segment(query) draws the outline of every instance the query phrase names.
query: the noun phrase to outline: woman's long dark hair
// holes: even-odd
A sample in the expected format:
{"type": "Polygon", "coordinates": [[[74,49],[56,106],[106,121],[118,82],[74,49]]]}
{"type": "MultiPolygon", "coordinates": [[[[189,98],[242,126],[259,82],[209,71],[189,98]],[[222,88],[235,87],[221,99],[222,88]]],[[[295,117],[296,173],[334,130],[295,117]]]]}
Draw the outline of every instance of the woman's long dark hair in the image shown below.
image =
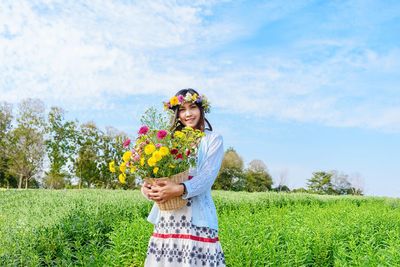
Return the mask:
{"type": "MultiPolygon", "coordinates": [[[[200,103],[195,102],[195,103],[200,110],[200,118],[198,123],[196,126],[197,129],[199,129],[204,132],[205,129],[212,131],[212,127],[209,121],[205,118],[205,114],[204,109],[200,103]],[[208,127],[206,128],[205,126],[206,122],[208,127]]],[[[171,109],[174,111],[174,115],[172,121],[172,126],[171,130],[175,131],[177,130],[181,130],[185,127],[181,121],[179,119],[179,106],[176,106],[171,109]]],[[[199,93],[193,89],[191,88],[186,88],[188,89],[183,89],[179,91],[174,95],[177,96],[181,95],[186,96],[187,92],[193,95],[195,94],[199,95],[199,93]]]]}

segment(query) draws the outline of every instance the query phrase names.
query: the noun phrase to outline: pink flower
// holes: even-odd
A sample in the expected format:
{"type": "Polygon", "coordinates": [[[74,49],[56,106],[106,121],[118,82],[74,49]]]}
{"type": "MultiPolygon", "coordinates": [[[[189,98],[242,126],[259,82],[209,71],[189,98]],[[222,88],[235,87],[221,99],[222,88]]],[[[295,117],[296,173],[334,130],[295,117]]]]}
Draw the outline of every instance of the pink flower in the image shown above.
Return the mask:
{"type": "Polygon", "coordinates": [[[147,133],[149,130],[148,126],[145,125],[140,128],[138,133],[141,135],[147,134],[147,133]]]}
{"type": "Polygon", "coordinates": [[[184,100],[184,96],[183,95],[179,95],[178,98],[179,103],[182,103],[184,100]]]}
{"type": "Polygon", "coordinates": [[[123,147],[125,148],[128,147],[131,141],[130,139],[126,139],[123,143],[123,147]]]}
{"type": "Polygon", "coordinates": [[[139,161],[140,159],[140,155],[135,155],[133,159],[135,161],[139,161]]]}
{"type": "Polygon", "coordinates": [[[156,144],[156,147],[159,148],[163,145],[162,144],[158,144],[160,143],[156,144]]]}
{"type": "Polygon", "coordinates": [[[158,131],[157,136],[158,139],[160,140],[164,139],[167,135],[168,134],[167,131],[163,130],[159,130],[161,131],[158,131]]]}

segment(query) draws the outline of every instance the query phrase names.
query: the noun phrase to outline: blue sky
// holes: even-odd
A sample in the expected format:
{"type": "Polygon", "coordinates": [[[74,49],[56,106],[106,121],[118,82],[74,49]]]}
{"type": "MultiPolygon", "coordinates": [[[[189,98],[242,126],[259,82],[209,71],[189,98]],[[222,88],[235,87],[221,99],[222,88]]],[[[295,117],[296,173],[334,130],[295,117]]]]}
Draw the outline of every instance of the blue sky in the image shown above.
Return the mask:
{"type": "Polygon", "coordinates": [[[209,117],[216,131],[223,135],[226,147],[233,146],[247,163],[254,159],[263,159],[276,182],[282,177],[291,188],[304,186],[315,170],[337,170],[346,174],[369,195],[400,196],[400,6],[399,1],[247,1],[39,1],[1,1],[0,6],[0,100],[16,104],[26,97],[40,97],[48,106],[57,105],[68,111],[67,118],[77,118],[80,122],[95,121],[101,128],[110,125],[133,135],[138,127],[140,115],[147,107],[159,105],[179,89],[192,87],[207,95],[212,105],[212,112],[209,117]]]}

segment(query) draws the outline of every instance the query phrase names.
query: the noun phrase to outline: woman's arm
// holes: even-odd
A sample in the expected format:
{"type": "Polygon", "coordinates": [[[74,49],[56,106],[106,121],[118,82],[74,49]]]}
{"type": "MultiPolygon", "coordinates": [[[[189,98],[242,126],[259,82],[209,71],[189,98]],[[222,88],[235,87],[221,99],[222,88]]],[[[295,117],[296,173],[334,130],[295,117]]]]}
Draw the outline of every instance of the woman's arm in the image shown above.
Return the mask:
{"type": "Polygon", "coordinates": [[[221,135],[215,135],[212,140],[210,140],[203,163],[197,167],[197,171],[193,177],[193,178],[184,182],[186,189],[187,193],[181,197],[184,199],[186,199],[200,194],[211,188],[218,174],[224,156],[223,139],[221,135]]]}

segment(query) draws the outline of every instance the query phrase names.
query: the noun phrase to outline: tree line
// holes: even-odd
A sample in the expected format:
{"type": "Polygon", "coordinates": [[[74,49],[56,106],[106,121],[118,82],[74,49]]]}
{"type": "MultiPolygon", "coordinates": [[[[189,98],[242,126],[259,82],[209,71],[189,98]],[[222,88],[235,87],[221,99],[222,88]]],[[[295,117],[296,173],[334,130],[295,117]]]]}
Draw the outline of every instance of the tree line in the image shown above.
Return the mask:
{"type": "MultiPolygon", "coordinates": [[[[108,127],[104,130],[99,129],[94,122],[79,123],[77,120],[69,121],[65,119],[65,111],[59,107],[51,107],[48,113],[46,113],[44,103],[38,99],[25,99],[18,104],[15,116],[12,104],[4,102],[0,103],[0,187],[13,188],[49,188],[53,189],[70,188],[137,188],[140,184],[140,180],[132,174],[127,175],[126,184],[121,185],[115,174],[109,171],[108,163],[117,158],[123,153],[122,143],[129,135],[112,127],[108,127]]],[[[242,159],[233,148],[228,148],[225,153],[220,172],[213,186],[214,189],[252,192],[263,191],[308,192],[322,194],[362,194],[362,190],[351,184],[347,176],[334,171],[328,172],[315,172],[312,177],[308,180],[307,189],[291,189],[280,181],[274,188],[272,178],[264,162],[260,160],[252,160],[245,169],[242,159]]],[[[142,122],[147,123],[151,118],[144,117],[142,122]]]]}
{"type": "Polygon", "coordinates": [[[219,174],[213,186],[214,189],[230,190],[235,191],[261,192],[265,191],[290,192],[297,192],[334,195],[361,195],[363,194],[359,181],[351,182],[348,174],[340,173],[336,170],[326,171],[315,171],[307,181],[307,188],[296,188],[291,190],[285,183],[285,175],[284,173],[277,179],[277,184],[274,186],[273,178],[268,171],[266,164],[261,160],[256,159],[251,161],[245,169],[243,160],[237,152],[231,147],[225,152],[224,157],[219,174]]]}

